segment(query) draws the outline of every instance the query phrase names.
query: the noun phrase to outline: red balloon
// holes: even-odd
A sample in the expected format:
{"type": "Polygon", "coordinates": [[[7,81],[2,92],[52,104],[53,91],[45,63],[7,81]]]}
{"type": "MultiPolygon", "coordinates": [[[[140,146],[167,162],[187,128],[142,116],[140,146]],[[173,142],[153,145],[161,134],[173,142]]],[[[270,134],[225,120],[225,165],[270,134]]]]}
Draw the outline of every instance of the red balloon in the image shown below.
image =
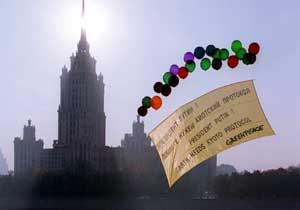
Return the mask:
{"type": "Polygon", "coordinates": [[[231,56],[229,57],[227,62],[229,67],[231,68],[235,68],[238,64],[239,63],[239,59],[235,56],[231,56]]]}
{"type": "Polygon", "coordinates": [[[181,79],[185,79],[188,75],[188,71],[187,68],[183,67],[181,67],[180,66],[178,75],[181,79]]]}
{"type": "Polygon", "coordinates": [[[153,109],[157,110],[161,107],[162,103],[162,99],[158,96],[155,96],[151,98],[151,105],[153,109]]]}
{"type": "Polygon", "coordinates": [[[248,50],[248,52],[253,54],[256,55],[259,53],[260,49],[260,47],[258,43],[254,42],[250,44],[248,50]]]}

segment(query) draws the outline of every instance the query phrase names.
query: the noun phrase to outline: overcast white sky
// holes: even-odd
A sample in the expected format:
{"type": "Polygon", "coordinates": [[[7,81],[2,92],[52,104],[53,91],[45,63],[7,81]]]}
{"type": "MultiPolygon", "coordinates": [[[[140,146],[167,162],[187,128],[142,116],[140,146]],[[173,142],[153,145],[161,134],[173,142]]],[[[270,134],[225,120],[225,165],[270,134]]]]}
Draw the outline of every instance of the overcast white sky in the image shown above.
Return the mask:
{"type": "MultiPolygon", "coordinates": [[[[234,71],[224,67],[218,72],[212,70],[208,72],[196,71],[188,78],[164,101],[163,108],[156,112],[152,111],[144,118],[147,133],[168,115],[181,105],[218,87],[244,80],[255,79],[255,84],[264,110],[277,136],[264,138],[247,143],[221,153],[218,157],[218,162],[233,164],[239,170],[265,169],[300,164],[300,137],[299,121],[300,117],[299,82],[300,32],[299,28],[300,12],[300,2],[296,0],[279,1],[241,0],[181,0],[164,1],[158,0],[145,1],[137,0],[86,0],[87,13],[92,10],[97,13],[94,20],[94,28],[88,36],[92,54],[97,60],[97,73],[102,72],[106,86],[105,93],[105,109],[107,117],[107,145],[118,146],[125,132],[131,132],[131,123],[136,117],[136,109],[144,95],[153,95],[152,86],[173,63],[183,64],[182,55],[200,45],[205,47],[209,44],[229,48],[232,40],[239,39],[246,45],[253,41],[260,42],[262,50],[254,66],[240,66],[234,71]]],[[[39,1],[29,0],[0,0],[1,61],[0,106],[1,148],[8,159],[9,167],[13,169],[13,137],[22,135],[22,128],[30,117],[37,129],[37,137],[44,139],[46,147],[51,147],[53,139],[57,139],[57,110],[59,102],[59,78],[63,64],[69,66],[69,58],[72,52],[75,52],[80,32],[78,19],[70,19],[70,14],[80,17],[81,0],[43,0],[39,1]],[[78,27],[78,31],[71,30],[72,26],[78,27]]]]}

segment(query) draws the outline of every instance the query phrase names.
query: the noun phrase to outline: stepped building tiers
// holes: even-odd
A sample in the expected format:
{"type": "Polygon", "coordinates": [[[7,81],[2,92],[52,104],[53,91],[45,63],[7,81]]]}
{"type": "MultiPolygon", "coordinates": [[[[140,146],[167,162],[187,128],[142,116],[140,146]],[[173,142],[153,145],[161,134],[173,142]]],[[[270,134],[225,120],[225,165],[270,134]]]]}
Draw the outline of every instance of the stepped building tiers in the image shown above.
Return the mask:
{"type": "MultiPolygon", "coordinates": [[[[35,132],[35,126],[31,125],[31,120],[28,120],[28,124],[24,126],[23,133],[23,138],[17,137],[14,139],[15,161],[15,175],[17,176],[31,173],[35,171],[61,171],[66,170],[76,172],[81,171],[85,168],[98,174],[119,172],[122,173],[125,169],[133,171],[135,175],[139,173],[153,173],[154,168],[159,168],[161,165],[158,155],[147,136],[144,130],[144,124],[138,116],[132,127],[132,134],[125,134],[124,138],[121,142],[121,147],[110,147],[106,146],[106,116],[104,110],[104,83],[102,74],[97,75],[96,70],[96,60],[91,56],[85,28],[82,28],[76,54],[71,56],[69,70],[65,65],[62,69],[62,73],[60,79],[60,103],[58,107],[58,139],[53,141],[53,149],[44,149],[44,144],[42,139],[36,139],[35,132]]],[[[216,163],[215,157],[200,165],[196,178],[201,173],[207,176],[211,176],[215,175],[216,163]]],[[[83,0],[82,14],[84,17],[84,2],[83,0]]],[[[162,169],[159,176],[164,177],[162,169]]]]}

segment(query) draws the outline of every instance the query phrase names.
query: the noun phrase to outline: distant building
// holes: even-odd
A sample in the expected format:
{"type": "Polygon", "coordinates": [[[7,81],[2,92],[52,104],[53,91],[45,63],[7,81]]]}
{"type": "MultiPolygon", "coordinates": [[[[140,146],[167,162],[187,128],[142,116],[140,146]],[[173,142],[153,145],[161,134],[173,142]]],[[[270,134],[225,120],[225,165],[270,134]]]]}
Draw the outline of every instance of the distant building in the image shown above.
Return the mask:
{"type": "Polygon", "coordinates": [[[21,174],[29,172],[34,169],[36,168],[40,168],[41,167],[41,163],[40,159],[43,148],[43,144],[44,144],[42,139],[36,140],[35,131],[35,126],[31,126],[31,120],[28,120],[28,125],[24,125],[23,132],[23,138],[17,137],[15,137],[14,142],[14,169],[15,167],[14,173],[17,174],[21,174]]]}
{"type": "Polygon", "coordinates": [[[0,175],[7,175],[8,173],[8,167],[7,160],[5,159],[3,154],[1,150],[0,151],[0,175]]]}
{"type": "Polygon", "coordinates": [[[217,169],[217,175],[231,175],[233,173],[237,173],[237,171],[234,166],[227,164],[222,164],[218,166],[217,169]]]}
{"type": "Polygon", "coordinates": [[[147,173],[149,170],[150,165],[154,162],[160,161],[157,155],[154,147],[151,147],[151,143],[150,139],[148,139],[144,129],[144,122],[140,121],[140,116],[137,116],[137,121],[132,122],[132,133],[126,133],[121,141],[121,155],[122,161],[119,166],[121,168],[125,168],[134,174],[138,174],[147,173]]]}
{"type": "Polygon", "coordinates": [[[140,120],[140,116],[137,116],[137,121],[132,123],[132,134],[125,134],[124,139],[121,140],[121,147],[127,150],[137,153],[143,152],[151,147],[151,143],[150,139],[147,138],[147,135],[144,130],[144,122],[141,122],[140,120]]]}

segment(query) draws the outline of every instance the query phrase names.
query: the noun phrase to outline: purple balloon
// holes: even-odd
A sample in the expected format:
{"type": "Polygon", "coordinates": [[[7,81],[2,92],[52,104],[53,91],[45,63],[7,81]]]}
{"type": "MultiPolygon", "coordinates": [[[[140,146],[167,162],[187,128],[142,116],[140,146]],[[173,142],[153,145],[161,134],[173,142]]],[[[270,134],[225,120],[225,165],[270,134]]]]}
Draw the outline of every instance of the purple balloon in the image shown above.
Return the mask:
{"type": "Polygon", "coordinates": [[[179,72],[179,67],[175,64],[174,64],[170,66],[170,73],[173,75],[177,75],[179,72]]]}
{"type": "Polygon", "coordinates": [[[184,54],[184,62],[186,62],[190,60],[194,60],[194,56],[192,52],[188,52],[184,54]]]}

